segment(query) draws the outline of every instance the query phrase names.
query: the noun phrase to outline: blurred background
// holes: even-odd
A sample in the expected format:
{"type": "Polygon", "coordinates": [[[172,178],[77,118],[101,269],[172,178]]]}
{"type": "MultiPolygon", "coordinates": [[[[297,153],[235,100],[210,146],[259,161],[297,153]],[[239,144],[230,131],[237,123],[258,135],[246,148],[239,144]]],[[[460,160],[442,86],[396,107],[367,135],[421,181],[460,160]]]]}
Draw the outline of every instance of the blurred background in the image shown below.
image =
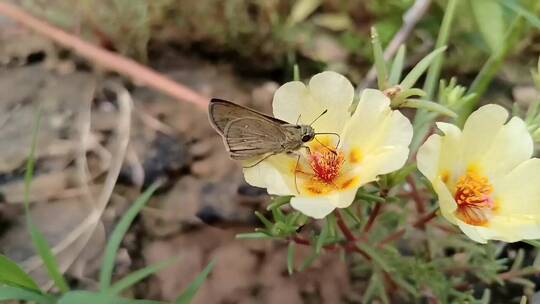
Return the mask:
{"type": "MultiPolygon", "coordinates": [[[[130,289],[133,297],[161,300],[173,300],[214,257],[218,260],[214,271],[195,299],[194,303],[359,303],[366,281],[352,276],[339,254],[326,254],[306,271],[289,276],[287,272],[287,244],[283,242],[235,240],[235,234],[253,231],[259,224],[252,212],[264,209],[269,199],[264,189],[253,188],[244,182],[239,164],[229,159],[220,138],[209,125],[206,112],[193,104],[178,101],[80,57],[77,53],[27,29],[0,15],[0,252],[20,262],[45,284],[49,284],[39,261],[35,256],[25,228],[22,205],[25,162],[28,154],[37,104],[42,104],[42,119],[38,142],[36,175],[30,196],[34,218],[53,246],[72,284],[94,290],[100,261],[107,236],[118,219],[146,186],[161,178],[165,183],[136,220],[124,241],[118,257],[115,276],[120,277],[138,268],[179,254],[182,261],[130,289]],[[127,109],[119,85],[128,90],[133,101],[131,112],[127,109]],[[123,158],[119,158],[119,143],[130,139],[123,158]],[[116,182],[107,175],[116,168],[121,172],[116,182]],[[101,218],[89,217],[104,205],[101,218]],[[115,189],[107,196],[107,188],[112,185],[115,189]]],[[[371,26],[375,26],[385,47],[412,17],[418,21],[406,36],[407,66],[411,67],[434,48],[447,1],[380,0],[266,0],[23,0],[10,2],[84,40],[137,61],[205,96],[226,99],[270,113],[273,93],[282,83],[292,80],[294,64],[298,64],[303,80],[322,70],[333,70],[345,74],[357,86],[374,85],[366,76],[373,62],[369,33],[371,26]]],[[[486,60],[503,47],[509,9],[504,6],[497,10],[480,9],[471,1],[461,0],[458,5],[443,69],[443,77],[455,77],[464,85],[469,85],[486,60]]],[[[525,23],[517,29],[519,36],[482,101],[510,106],[515,103],[524,107],[539,98],[529,71],[537,65],[540,49],[540,29],[525,23]]],[[[298,246],[296,260],[303,261],[310,255],[311,249],[298,246]]],[[[534,16],[539,16],[539,5],[533,1],[522,1],[534,16]]]]}

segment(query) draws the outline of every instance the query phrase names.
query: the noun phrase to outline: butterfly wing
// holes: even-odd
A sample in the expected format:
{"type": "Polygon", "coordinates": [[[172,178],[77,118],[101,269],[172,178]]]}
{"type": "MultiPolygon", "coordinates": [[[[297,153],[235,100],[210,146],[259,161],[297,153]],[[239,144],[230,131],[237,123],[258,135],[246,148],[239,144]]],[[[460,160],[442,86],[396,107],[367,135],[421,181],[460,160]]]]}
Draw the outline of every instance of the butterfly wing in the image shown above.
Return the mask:
{"type": "Polygon", "coordinates": [[[251,159],[251,158],[265,155],[269,153],[280,153],[284,151],[282,144],[288,139],[281,126],[275,123],[255,117],[249,117],[245,118],[239,118],[232,121],[226,126],[224,133],[224,137],[226,145],[233,159],[242,160],[251,159]]]}
{"type": "Polygon", "coordinates": [[[209,113],[210,121],[212,125],[220,134],[224,135],[224,130],[228,123],[236,119],[246,117],[256,117],[273,122],[280,124],[287,124],[287,122],[277,119],[259,112],[236,104],[228,101],[214,98],[210,101],[209,108],[209,113]]]}
{"type": "Polygon", "coordinates": [[[212,99],[209,109],[210,120],[215,129],[223,136],[225,144],[232,158],[238,160],[245,160],[266,155],[270,153],[279,153],[284,151],[282,144],[287,140],[287,136],[282,127],[285,122],[227,101],[216,99],[212,99]]]}

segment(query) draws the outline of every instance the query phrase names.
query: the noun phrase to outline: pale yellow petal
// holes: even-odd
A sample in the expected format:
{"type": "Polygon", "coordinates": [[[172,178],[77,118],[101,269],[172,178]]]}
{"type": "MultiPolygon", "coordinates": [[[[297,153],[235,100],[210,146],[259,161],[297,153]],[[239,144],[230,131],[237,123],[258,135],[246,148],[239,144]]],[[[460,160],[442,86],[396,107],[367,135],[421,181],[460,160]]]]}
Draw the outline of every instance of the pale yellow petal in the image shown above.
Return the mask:
{"type": "Polygon", "coordinates": [[[511,172],[502,178],[496,180],[494,184],[494,195],[498,208],[498,212],[502,215],[527,215],[536,217],[540,217],[540,159],[536,158],[532,158],[522,163],[511,171],[511,172]]]}
{"type": "Polygon", "coordinates": [[[440,135],[435,134],[430,136],[418,150],[416,158],[417,158],[417,165],[418,169],[428,180],[433,181],[438,177],[439,173],[439,165],[441,153],[441,144],[442,140],[440,135]]]}
{"type": "Polygon", "coordinates": [[[327,71],[314,75],[309,82],[309,89],[312,99],[316,103],[307,105],[307,108],[302,109],[302,123],[307,124],[311,123],[318,116],[324,111],[329,110],[321,117],[312,125],[317,132],[330,132],[341,133],[346,122],[350,117],[349,109],[354,98],[354,88],[348,79],[342,75],[335,72],[327,71]],[[314,104],[318,105],[315,108],[314,104]]]}
{"type": "Polygon", "coordinates": [[[458,220],[455,215],[455,212],[457,208],[457,204],[454,199],[452,195],[447,187],[440,178],[436,178],[432,183],[432,185],[438,197],[438,201],[441,213],[447,220],[454,224],[458,223],[458,220]]]}
{"type": "MultiPolygon", "coordinates": [[[[294,175],[293,173],[296,160],[295,158],[284,155],[275,155],[260,163],[253,167],[243,169],[244,177],[247,183],[253,186],[264,188],[266,188],[268,193],[274,195],[293,195],[297,193],[294,184],[294,175]]],[[[245,162],[246,167],[249,163],[245,162]]]]}
{"type": "Polygon", "coordinates": [[[528,239],[540,239],[540,222],[538,216],[512,216],[500,215],[491,218],[488,225],[484,230],[490,234],[486,234],[486,238],[508,242],[515,242],[528,239]]]}
{"type": "Polygon", "coordinates": [[[466,165],[475,164],[479,163],[479,162],[491,145],[497,134],[507,119],[508,113],[503,107],[493,104],[489,104],[481,107],[470,115],[465,124],[462,135],[463,153],[464,160],[466,165]]]}
{"type": "Polygon", "coordinates": [[[306,106],[313,106],[317,107],[318,106],[313,104],[308,88],[300,81],[294,81],[283,84],[275,93],[273,100],[273,109],[274,117],[295,124],[303,110],[306,106]]]}
{"type": "Polygon", "coordinates": [[[479,229],[479,227],[475,226],[469,225],[459,220],[458,225],[459,227],[465,235],[466,235],[471,239],[476,242],[484,244],[487,243],[488,238],[484,238],[480,232],[483,229],[479,229]]]}
{"type": "MultiPolygon", "coordinates": [[[[356,109],[351,119],[347,124],[344,129],[342,141],[344,145],[356,146],[364,153],[369,153],[369,150],[384,141],[386,128],[390,121],[389,116],[392,112],[389,106],[390,101],[381,91],[372,89],[365,89],[362,93],[356,109]]],[[[408,128],[404,133],[405,138],[409,137],[408,128]]]]}
{"type": "Polygon", "coordinates": [[[529,159],[532,155],[534,147],[532,138],[529,133],[526,124],[519,117],[513,117],[507,124],[502,127],[496,135],[491,145],[486,149],[484,154],[479,163],[481,168],[483,168],[486,175],[492,178],[496,178],[507,173],[521,163],[529,159]]]}
{"type": "Polygon", "coordinates": [[[457,126],[446,123],[438,122],[437,126],[444,134],[441,140],[441,146],[439,164],[439,173],[448,175],[449,180],[460,178],[456,175],[463,173],[467,166],[463,161],[462,152],[462,132],[457,126]]]}
{"type": "Polygon", "coordinates": [[[338,208],[345,208],[349,207],[354,200],[356,193],[358,189],[353,189],[351,190],[339,192],[334,194],[329,197],[330,201],[331,204],[338,208]]]}
{"type": "Polygon", "coordinates": [[[321,219],[325,217],[333,211],[336,207],[332,205],[328,197],[293,197],[290,202],[291,206],[295,209],[301,212],[306,215],[316,219],[321,219]]]}
{"type": "Polygon", "coordinates": [[[409,151],[408,147],[398,146],[383,146],[376,150],[365,156],[360,164],[356,165],[351,165],[355,173],[359,175],[363,184],[373,181],[378,175],[385,174],[398,170],[404,165],[408,158],[409,151]]]}

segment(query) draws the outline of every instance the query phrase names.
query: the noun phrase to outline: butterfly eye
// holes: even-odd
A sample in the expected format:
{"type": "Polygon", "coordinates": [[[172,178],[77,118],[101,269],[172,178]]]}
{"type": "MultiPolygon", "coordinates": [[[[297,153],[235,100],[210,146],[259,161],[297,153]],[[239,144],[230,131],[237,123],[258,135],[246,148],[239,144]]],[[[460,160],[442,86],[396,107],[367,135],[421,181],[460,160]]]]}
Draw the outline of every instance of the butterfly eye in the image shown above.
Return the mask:
{"type": "Polygon", "coordinates": [[[312,140],[313,138],[313,136],[309,135],[305,135],[302,137],[302,141],[304,142],[308,142],[312,140]]]}

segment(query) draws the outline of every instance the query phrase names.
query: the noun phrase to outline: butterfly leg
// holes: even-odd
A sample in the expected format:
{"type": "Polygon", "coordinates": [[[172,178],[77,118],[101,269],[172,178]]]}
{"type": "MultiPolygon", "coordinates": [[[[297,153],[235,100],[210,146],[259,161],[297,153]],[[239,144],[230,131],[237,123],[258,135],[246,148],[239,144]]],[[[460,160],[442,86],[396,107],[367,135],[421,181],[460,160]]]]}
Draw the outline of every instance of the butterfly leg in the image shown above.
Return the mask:
{"type": "Polygon", "coordinates": [[[246,166],[243,166],[244,169],[251,168],[252,168],[259,164],[263,161],[267,159],[272,156],[276,155],[278,153],[268,153],[270,154],[266,155],[262,158],[254,163],[254,164],[246,166]]]}

